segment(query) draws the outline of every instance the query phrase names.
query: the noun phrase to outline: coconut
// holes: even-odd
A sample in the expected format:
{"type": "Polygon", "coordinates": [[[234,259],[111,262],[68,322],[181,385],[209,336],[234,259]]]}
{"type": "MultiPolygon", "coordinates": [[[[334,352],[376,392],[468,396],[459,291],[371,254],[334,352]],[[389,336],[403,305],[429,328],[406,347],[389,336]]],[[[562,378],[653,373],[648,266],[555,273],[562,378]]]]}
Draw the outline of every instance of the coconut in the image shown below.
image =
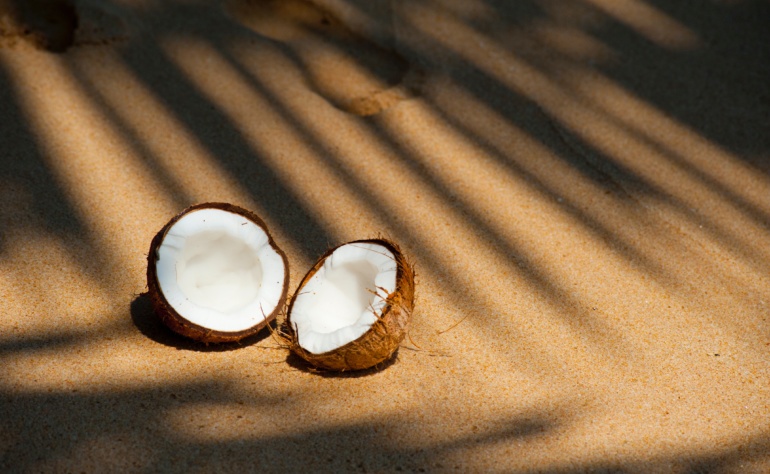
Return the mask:
{"type": "Polygon", "coordinates": [[[329,250],[310,270],[300,284],[288,308],[284,329],[292,351],[316,367],[336,371],[360,370],[370,368],[391,358],[404,338],[414,305],[414,271],[398,247],[388,240],[375,239],[350,242],[329,250]]]}
{"type": "Polygon", "coordinates": [[[237,341],[254,334],[274,320],[285,304],[289,278],[287,258],[271,237],[265,223],[255,214],[234,205],[222,203],[205,203],[192,206],[180,213],[161,229],[153,239],[148,257],[147,275],[149,294],[156,313],[169,328],[182,335],[201,342],[228,342],[237,341]]]}

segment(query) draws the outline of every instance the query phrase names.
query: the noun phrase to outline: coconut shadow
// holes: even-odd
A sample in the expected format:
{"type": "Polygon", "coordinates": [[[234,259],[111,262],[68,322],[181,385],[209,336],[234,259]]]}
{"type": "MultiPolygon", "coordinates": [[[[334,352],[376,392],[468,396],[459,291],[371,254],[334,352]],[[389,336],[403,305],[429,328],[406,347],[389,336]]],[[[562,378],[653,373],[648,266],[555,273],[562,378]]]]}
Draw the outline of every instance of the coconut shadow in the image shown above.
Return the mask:
{"type": "MultiPolygon", "coordinates": [[[[200,352],[223,352],[235,350],[255,344],[270,336],[270,329],[264,328],[253,335],[236,342],[224,343],[202,343],[184,337],[172,331],[164,325],[154,311],[149,295],[145,292],[135,297],[130,306],[130,312],[133,323],[141,333],[150,339],[161,344],[181,350],[200,352]]],[[[268,325],[275,330],[275,320],[268,325]]]]}
{"type": "Polygon", "coordinates": [[[289,352],[286,358],[286,363],[294,369],[322,377],[327,378],[357,378],[375,375],[384,370],[397,363],[398,355],[399,350],[396,350],[390,358],[368,369],[338,372],[324,369],[319,369],[295,354],[294,352],[289,352]]]}

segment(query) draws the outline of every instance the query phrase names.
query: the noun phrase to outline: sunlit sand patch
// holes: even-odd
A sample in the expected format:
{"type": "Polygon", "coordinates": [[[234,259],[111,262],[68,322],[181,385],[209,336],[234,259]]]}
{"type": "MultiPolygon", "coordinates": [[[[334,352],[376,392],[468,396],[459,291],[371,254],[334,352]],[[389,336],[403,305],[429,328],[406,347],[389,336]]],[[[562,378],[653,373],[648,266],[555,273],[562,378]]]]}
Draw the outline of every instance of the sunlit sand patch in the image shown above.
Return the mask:
{"type": "Polygon", "coordinates": [[[102,323],[104,308],[114,307],[115,301],[108,288],[100,285],[83,272],[82,265],[71,252],[71,248],[59,239],[48,234],[40,228],[29,227],[15,230],[14,237],[7,239],[0,261],[0,295],[7,291],[12,293],[12,298],[19,307],[23,308],[23,312],[6,314],[0,321],[0,328],[5,327],[6,331],[1,330],[0,343],[9,336],[22,340],[27,336],[35,337],[42,333],[54,333],[63,327],[72,330],[84,329],[102,323]],[[34,259],[31,255],[46,255],[46,259],[34,259]]]}
{"type": "MultiPolygon", "coordinates": [[[[236,440],[244,440],[268,438],[287,431],[287,427],[276,423],[275,408],[268,406],[256,406],[252,403],[245,405],[241,403],[224,404],[208,403],[188,403],[181,406],[173,407],[166,412],[162,423],[169,437],[200,442],[226,442],[236,440]]],[[[289,404],[288,400],[284,401],[283,405],[289,404]]]]}

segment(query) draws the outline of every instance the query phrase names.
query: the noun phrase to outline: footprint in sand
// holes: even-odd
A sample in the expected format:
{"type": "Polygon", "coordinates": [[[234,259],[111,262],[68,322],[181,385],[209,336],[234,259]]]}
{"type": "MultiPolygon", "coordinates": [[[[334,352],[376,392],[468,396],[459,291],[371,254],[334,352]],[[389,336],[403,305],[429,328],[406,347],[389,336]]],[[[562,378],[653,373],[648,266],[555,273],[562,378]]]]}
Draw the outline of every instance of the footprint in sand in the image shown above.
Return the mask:
{"type": "Polygon", "coordinates": [[[305,69],[312,88],[336,107],[351,113],[363,116],[373,115],[417,94],[422,80],[422,74],[398,53],[388,50],[353,32],[333,15],[306,0],[230,0],[225,3],[227,12],[232,18],[259,34],[281,43],[305,69]]]}
{"type": "Polygon", "coordinates": [[[128,38],[128,23],[125,16],[113,5],[102,0],[14,0],[0,0],[0,46],[13,46],[20,40],[28,42],[38,48],[54,52],[62,52],[73,46],[116,43],[128,38]]]}
{"type": "Polygon", "coordinates": [[[78,17],[72,0],[0,0],[0,36],[3,44],[14,44],[19,39],[27,40],[39,48],[57,52],[64,51],[73,44],[78,21],[78,17]]]}

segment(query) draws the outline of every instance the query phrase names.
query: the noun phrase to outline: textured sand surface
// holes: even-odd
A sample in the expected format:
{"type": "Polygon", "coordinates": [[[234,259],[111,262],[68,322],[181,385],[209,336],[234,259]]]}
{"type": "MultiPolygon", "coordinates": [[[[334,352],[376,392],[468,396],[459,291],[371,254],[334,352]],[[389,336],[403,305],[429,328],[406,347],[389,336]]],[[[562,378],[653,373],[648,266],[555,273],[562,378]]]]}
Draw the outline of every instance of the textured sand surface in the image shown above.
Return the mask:
{"type": "MultiPolygon", "coordinates": [[[[764,0],[709,1],[615,0],[318,0],[315,6],[299,0],[74,0],[77,21],[28,23],[12,11],[16,0],[1,0],[0,13],[0,472],[550,472],[687,473],[770,472],[770,31],[770,3],[764,0]],[[383,235],[397,242],[417,265],[417,302],[410,333],[393,362],[377,372],[339,376],[312,373],[264,332],[240,345],[202,346],[177,337],[160,324],[144,294],[146,255],[153,235],[182,208],[201,201],[228,201],[261,215],[290,260],[291,291],[325,249],[346,241],[383,235]]],[[[35,0],[42,19],[56,0],[35,0]]]]}

